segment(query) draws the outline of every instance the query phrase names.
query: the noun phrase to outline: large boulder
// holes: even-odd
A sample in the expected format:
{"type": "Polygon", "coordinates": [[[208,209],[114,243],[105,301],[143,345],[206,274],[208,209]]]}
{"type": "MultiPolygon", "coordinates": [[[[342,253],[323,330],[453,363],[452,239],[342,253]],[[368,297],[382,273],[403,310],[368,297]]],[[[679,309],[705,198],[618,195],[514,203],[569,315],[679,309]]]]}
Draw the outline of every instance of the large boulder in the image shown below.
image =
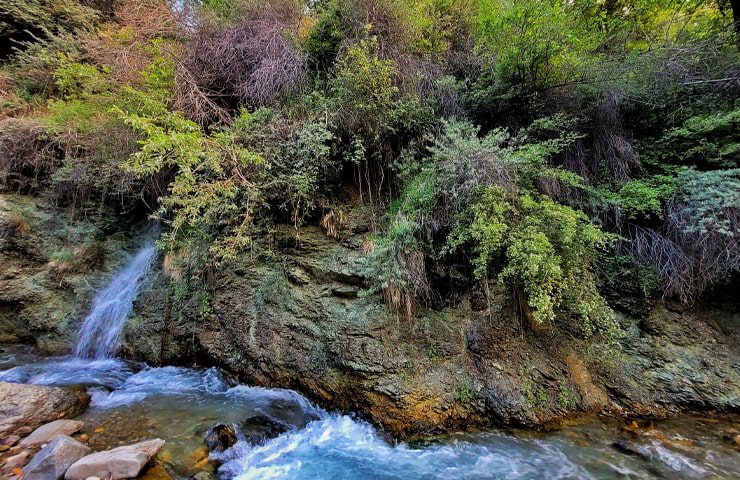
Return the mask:
{"type": "Polygon", "coordinates": [[[280,420],[264,415],[256,415],[248,419],[241,424],[242,431],[244,432],[246,442],[253,445],[262,444],[271,439],[277,437],[290,430],[290,426],[280,420]]]}
{"type": "Polygon", "coordinates": [[[67,480],[83,480],[93,477],[103,478],[109,480],[127,479],[137,477],[143,469],[156,455],[165,444],[164,440],[154,439],[135,444],[124,446],[109,450],[91,454],[82,458],[73,464],[67,471],[64,477],[67,480]]]}
{"type": "Polygon", "coordinates": [[[79,414],[87,407],[90,399],[86,392],[78,391],[73,391],[61,388],[0,382],[0,437],[16,432],[21,427],[35,428],[44,423],[64,417],[69,417],[79,414]]]}
{"type": "Polygon", "coordinates": [[[23,469],[25,480],[56,480],[61,479],[72,464],[87,455],[91,454],[91,449],[85,445],[64,434],[58,435],[40,451],[36,454],[30,462],[23,469]]]}
{"type": "Polygon", "coordinates": [[[70,435],[75,433],[82,429],[84,422],[71,420],[57,420],[41,426],[20,442],[21,446],[39,445],[48,443],[59,435],[70,435]]]}

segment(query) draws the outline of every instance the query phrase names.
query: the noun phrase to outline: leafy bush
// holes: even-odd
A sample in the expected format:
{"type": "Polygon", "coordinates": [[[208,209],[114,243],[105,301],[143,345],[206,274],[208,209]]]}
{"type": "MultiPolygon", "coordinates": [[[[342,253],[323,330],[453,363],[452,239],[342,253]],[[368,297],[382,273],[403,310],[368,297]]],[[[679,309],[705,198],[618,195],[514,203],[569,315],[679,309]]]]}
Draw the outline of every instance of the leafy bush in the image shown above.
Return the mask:
{"type": "Polygon", "coordinates": [[[662,219],[664,207],[674,192],[675,186],[675,181],[674,177],[666,175],[656,175],[654,176],[630,181],[624,184],[618,192],[618,201],[621,208],[623,208],[627,217],[634,220],[639,219],[662,219]]]}
{"type": "Polygon", "coordinates": [[[249,233],[254,209],[258,206],[259,198],[255,183],[255,168],[264,160],[260,156],[234,143],[240,125],[249,124],[249,113],[244,110],[232,128],[224,127],[207,134],[194,122],[183,117],[182,113],[170,111],[167,103],[174,76],[174,66],[160,56],[146,73],[146,88],[142,90],[129,87],[127,104],[139,106],[135,111],[114,107],[113,111],[142,136],[141,147],[127,162],[126,168],[139,177],[150,176],[166,170],[175,170],[175,175],[161,204],[159,215],[164,219],[169,219],[170,229],[163,237],[163,242],[170,251],[188,250],[197,251],[204,241],[211,245],[206,258],[225,259],[251,243],[249,233]]]}
{"type": "Polygon", "coordinates": [[[596,288],[592,271],[592,264],[599,250],[609,243],[610,237],[591,224],[585,214],[554,202],[546,197],[540,199],[527,194],[512,195],[499,187],[488,187],[472,206],[472,223],[465,222],[471,216],[461,216],[462,222],[454,226],[453,246],[461,244],[461,240],[472,240],[475,254],[473,261],[477,277],[484,278],[498,271],[498,278],[518,291],[523,291],[533,322],[540,323],[553,321],[559,308],[575,316],[578,320],[577,327],[587,336],[596,331],[611,328],[609,311],[596,288]]]}
{"type": "MultiPolygon", "coordinates": [[[[481,139],[475,135],[476,129],[467,123],[449,122],[430,148],[429,164],[408,181],[399,200],[391,207],[392,221],[387,234],[376,242],[376,249],[368,261],[376,263],[371,271],[376,290],[402,290],[405,296],[418,299],[430,292],[426,272],[420,272],[419,261],[410,262],[412,255],[437,257],[463,250],[472,252],[471,264],[478,279],[496,278],[512,287],[534,324],[550,323],[560,311],[575,320],[571,326],[584,335],[611,330],[615,327],[609,310],[597,290],[591,267],[598,251],[608,245],[613,239],[591,223],[584,213],[560,204],[532,190],[533,177],[558,175],[554,169],[546,167],[547,158],[568,140],[557,139],[526,144],[524,135],[512,138],[502,131],[494,131],[481,139]],[[439,236],[446,238],[440,248],[429,240],[439,236]]],[[[529,135],[548,121],[543,120],[527,131],[529,135]]]]}
{"type": "Polygon", "coordinates": [[[369,144],[379,141],[392,123],[396,97],[400,90],[393,84],[397,69],[394,61],[381,59],[378,55],[378,47],[377,38],[372,37],[361,41],[348,49],[345,55],[338,60],[336,77],[332,84],[332,96],[336,99],[338,116],[343,131],[354,132],[369,144]]]}
{"type": "Polygon", "coordinates": [[[51,2],[40,0],[5,0],[0,7],[0,42],[2,46],[0,50],[0,58],[7,58],[12,52],[11,47],[22,48],[39,39],[50,39],[57,36],[74,33],[87,29],[92,29],[99,19],[99,12],[73,0],[62,0],[51,2]]]}

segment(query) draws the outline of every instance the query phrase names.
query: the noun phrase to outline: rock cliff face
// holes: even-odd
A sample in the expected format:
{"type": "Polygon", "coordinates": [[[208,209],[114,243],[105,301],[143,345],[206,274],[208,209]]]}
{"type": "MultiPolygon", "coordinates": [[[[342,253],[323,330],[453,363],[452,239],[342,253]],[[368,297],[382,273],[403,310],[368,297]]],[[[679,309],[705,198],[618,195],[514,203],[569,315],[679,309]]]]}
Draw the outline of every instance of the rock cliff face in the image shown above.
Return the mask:
{"type": "Polygon", "coordinates": [[[121,226],[112,220],[110,225],[95,223],[85,217],[73,218],[68,210],[54,207],[42,198],[11,194],[0,194],[0,342],[35,342],[47,353],[62,354],[67,352],[79,322],[86,312],[95,290],[105,282],[107,273],[119,266],[126,257],[126,249],[131,246],[131,238],[119,230],[121,226]]]}
{"type": "Polygon", "coordinates": [[[508,291],[494,292],[491,314],[474,309],[468,299],[442,311],[427,311],[411,323],[389,312],[377,296],[363,297],[361,234],[338,242],[312,226],[297,232],[287,226],[276,233],[272,259],[242,259],[218,273],[211,301],[211,313],[202,317],[196,304],[162,309],[168,303],[162,275],[139,301],[137,317],[128,325],[126,349],[128,355],[156,363],[199,361],[220,364],[250,383],[296,389],[325,405],[363,414],[395,435],[406,435],[474,425],[502,424],[542,427],[583,412],[607,411],[659,416],[686,410],[737,411],[740,407],[740,387],[737,313],[700,308],[679,313],[658,304],[644,319],[620,318],[625,334],[615,345],[590,344],[570,337],[555,326],[538,333],[521,327],[508,291]]]}
{"type": "MultiPolygon", "coordinates": [[[[679,309],[660,303],[642,318],[619,317],[625,334],[614,345],[595,344],[576,339],[554,325],[538,333],[522,327],[508,290],[492,291],[490,314],[466,297],[447,309],[422,312],[412,323],[388,311],[379,296],[363,296],[362,231],[337,241],[314,226],[296,230],[288,226],[276,230],[269,255],[244,256],[216,273],[207,315],[197,303],[174,304],[164,269],[158,268],[145,285],[126,328],[122,355],[152,363],[217,364],[238,375],[245,382],[267,386],[293,388],[328,407],[357,412],[385,428],[391,435],[411,435],[469,426],[503,425],[547,426],[583,413],[601,411],[656,416],[686,411],[740,411],[740,317],[734,307],[679,309]]],[[[4,236],[0,272],[0,334],[3,340],[34,342],[50,353],[65,353],[90,302],[93,287],[101,284],[135,245],[136,236],[101,232],[90,226],[91,236],[103,246],[106,262],[68,271],[51,260],[49,251],[71,243],[59,234],[63,214],[38,203],[34,227],[4,236]]],[[[6,232],[12,224],[8,213],[18,199],[0,195],[0,223],[6,232]]]]}

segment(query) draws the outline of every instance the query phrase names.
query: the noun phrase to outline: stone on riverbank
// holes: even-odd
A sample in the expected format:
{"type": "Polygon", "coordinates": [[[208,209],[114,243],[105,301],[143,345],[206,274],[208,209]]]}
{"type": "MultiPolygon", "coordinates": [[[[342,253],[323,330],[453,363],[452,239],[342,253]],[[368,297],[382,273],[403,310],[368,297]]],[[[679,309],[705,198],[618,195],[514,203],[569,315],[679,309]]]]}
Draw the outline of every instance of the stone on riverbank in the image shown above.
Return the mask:
{"type": "Polygon", "coordinates": [[[38,452],[23,470],[25,475],[24,480],[57,480],[62,478],[70,466],[83,457],[90,454],[91,450],[89,447],[64,434],[59,434],[39,452],[38,452]]]}
{"type": "Polygon", "coordinates": [[[61,388],[0,382],[0,436],[16,433],[20,429],[24,427],[35,428],[44,423],[67,416],[73,416],[83,411],[89,403],[89,395],[81,391],[73,391],[61,388]]]}
{"type": "Polygon", "coordinates": [[[90,477],[96,477],[114,480],[133,478],[137,477],[142,470],[156,455],[165,444],[164,440],[154,439],[135,444],[120,447],[105,451],[93,453],[80,459],[69,468],[64,476],[65,480],[85,480],[90,477]]]}
{"type": "Polygon", "coordinates": [[[22,440],[20,444],[22,446],[38,445],[48,443],[60,435],[70,435],[75,433],[82,429],[84,422],[71,420],[57,420],[41,426],[40,426],[27,437],[22,440]]]}

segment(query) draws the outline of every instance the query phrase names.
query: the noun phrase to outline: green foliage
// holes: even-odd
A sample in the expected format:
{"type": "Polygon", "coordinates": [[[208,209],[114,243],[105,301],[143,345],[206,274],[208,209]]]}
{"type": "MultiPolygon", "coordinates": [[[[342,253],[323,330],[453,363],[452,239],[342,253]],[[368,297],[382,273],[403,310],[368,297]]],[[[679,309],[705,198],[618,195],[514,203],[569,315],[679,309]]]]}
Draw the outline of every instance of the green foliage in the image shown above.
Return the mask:
{"type": "Polygon", "coordinates": [[[35,225],[35,209],[34,205],[18,205],[12,207],[9,212],[7,224],[10,227],[15,230],[16,233],[25,233],[32,229],[35,225]]]}
{"type": "Polygon", "coordinates": [[[469,378],[464,378],[460,384],[458,388],[458,401],[463,404],[468,404],[472,402],[474,398],[474,394],[473,389],[471,382],[469,378]]]}
{"type": "Polygon", "coordinates": [[[62,96],[70,98],[79,97],[87,97],[110,91],[111,87],[110,80],[108,77],[111,71],[109,67],[98,67],[94,65],[75,62],[68,55],[60,54],[59,65],[54,72],[54,78],[56,86],[62,96]]]}
{"type": "Polygon", "coordinates": [[[223,22],[232,22],[237,19],[240,9],[244,2],[241,0],[204,0],[201,5],[208,11],[216,16],[217,19],[223,22]]]}
{"type": "Polygon", "coordinates": [[[569,4],[555,0],[528,0],[517,2],[510,2],[498,0],[482,0],[478,9],[477,32],[480,43],[487,51],[495,52],[493,76],[494,87],[508,95],[516,93],[516,89],[527,89],[536,90],[578,79],[583,73],[584,64],[590,61],[589,55],[596,45],[593,35],[579,24],[578,18],[569,4]]]}
{"type": "Polygon", "coordinates": [[[370,37],[349,48],[345,54],[338,61],[335,78],[332,83],[332,96],[338,104],[338,112],[345,129],[355,132],[371,143],[378,141],[381,135],[386,132],[395,109],[395,98],[399,92],[394,83],[396,72],[396,65],[394,61],[381,59],[378,55],[378,45],[376,37],[370,37]]]}
{"type": "Polygon", "coordinates": [[[170,231],[163,236],[163,241],[170,251],[195,250],[210,239],[219,238],[211,246],[209,252],[216,259],[230,258],[252,242],[248,234],[253,212],[258,202],[258,194],[248,169],[263,162],[262,157],[234,143],[240,126],[249,124],[250,114],[245,109],[233,127],[223,127],[206,134],[196,123],[169,109],[166,102],[173,75],[173,66],[161,57],[145,72],[146,88],[142,90],[127,87],[128,104],[139,106],[136,111],[114,107],[113,111],[142,136],[141,147],[127,162],[126,168],[139,177],[152,175],[167,169],[175,169],[176,173],[169,187],[169,194],[162,199],[159,215],[163,218],[170,218],[170,231]]]}
{"type": "Polygon", "coordinates": [[[583,213],[556,203],[546,197],[538,198],[525,194],[514,196],[508,194],[499,187],[489,187],[473,206],[472,224],[457,224],[457,231],[467,231],[474,244],[476,275],[483,278],[500,267],[502,256],[506,259],[498,275],[500,280],[524,292],[534,320],[539,323],[555,320],[557,308],[562,308],[579,319],[576,325],[585,335],[611,328],[611,317],[603,300],[596,289],[591,267],[598,250],[608,244],[611,238],[593,225],[583,213]]]}
{"type": "Polygon", "coordinates": [[[480,279],[496,278],[524,296],[533,321],[540,324],[553,321],[559,312],[563,312],[574,330],[587,336],[599,331],[610,332],[615,326],[609,309],[598,292],[593,274],[593,263],[598,253],[612,242],[613,238],[596,227],[583,212],[561,204],[532,190],[538,178],[553,178],[558,172],[547,166],[548,158],[559,151],[569,140],[558,138],[536,142],[531,135],[549,125],[561,124],[561,120],[547,119],[535,124],[523,134],[512,139],[504,131],[494,131],[482,138],[475,136],[476,129],[468,123],[449,122],[430,148],[429,163],[408,180],[399,199],[391,206],[391,222],[387,233],[376,242],[376,249],[367,260],[374,265],[368,278],[377,278],[376,291],[402,287],[411,295],[426,294],[417,265],[408,261],[414,252],[424,251],[432,258],[467,250],[476,276],[480,279]],[[447,235],[440,246],[429,239],[447,235]]]}
{"type": "Polygon", "coordinates": [[[663,135],[658,144],[659,152],[665,152],[664,155],[670,155],[674,158],[666,159],[674,163],[681,163],[687,165],[711,165],[716,168],[737,167],[740,163],[740,143],[738,139],[737,125],[740,120],[740,109],[736,105],[734,108],[709,114],[700,114],[686,119],[681,126],[670,129],[663,135]]]}
{"type": "Polygon", "coordinates": [[[3,44],[1,53],[5,56],[9,53],[7,49],[16,41],[16,47],[20,46],[17,42],[22,42],[46,37],[47,39],[56,36],[93,28],[98,21],[99,13],[77,1],[71,0],[59,0],[52,2],[41,0],[4,0],[0,6],[0,40],[3,44]]]}
{"type": "Polygon", "coordinates": [[[77,265],[78,261],[74,254],[67,250],[63,250],[65,249],[53,252],[50,258],[51,261],[60,264],[77,265]]]}
{"type": "Polygon", "coordinates": [[[563,410],[571,410],[577,407],[578,399],[575,393],[570,389],[566,380],[564,377],[561,377],[558,384],[559,388],[558,398],[558,402],[560,406],[563,410]]]}
{"type": "Polygon", "coordinates": [[[682,217],[681,227],[685,233],[696,233],[705,234],[709,232],[729,237],[737,236],[738,209],[740,209],[740,169],[730,169],[705,172],[690,170],[682,173],[677,180],[676,194],[678,207],[674,215],[682,217]]]}
{"type": "Polygon", "coordinates": [[[337,161],[330,156],[331,152],[330,143],[334,138],[324,122],[318,120],[305,123],[301,125],[294,135],[284,140],[281,146],[280,153],[273,163],[273,170],[277,176],[276,187],[281,193],[280,197],[284,199],[283,205],[289,206],[295,223],[301,222],[307,213],[313,212],[318,206],[319,195],[322,191],[323,185],[329,184],[336,173],[339,166],[337,161]]]}
{"type": "Polygon", "coordinates": [[[339,52],[340,44],[345,37],[342,22],[342,9],[338,2],[329,2],[321,12],[319,18],[313,25],[307,37],[303,43],[303,48],[309,53],[316,68],[320,71],[324,72],[330,69],[334,62],[339,52]]]}
{"type": "Polygon", "coordinates": [[[527,359],[522,368],[522,372],[521,374],[523,378],[522,389],[522,394],[530,407],[537,410],[543,408],[547,402],[547,393],[541,384],[536,381],[534,369],[527,359]]]}
{"type": "Polygon", "coordinates": [[[653,176],[629,181],[623,185],[617,193],[617,201],[619,205],[624,211],[627,217],[634,220],[645,219],[662,219],[664,207],[667,202],[673,194],[675,187],[675,178],[667,175],[655,175],[653,176]]]}

